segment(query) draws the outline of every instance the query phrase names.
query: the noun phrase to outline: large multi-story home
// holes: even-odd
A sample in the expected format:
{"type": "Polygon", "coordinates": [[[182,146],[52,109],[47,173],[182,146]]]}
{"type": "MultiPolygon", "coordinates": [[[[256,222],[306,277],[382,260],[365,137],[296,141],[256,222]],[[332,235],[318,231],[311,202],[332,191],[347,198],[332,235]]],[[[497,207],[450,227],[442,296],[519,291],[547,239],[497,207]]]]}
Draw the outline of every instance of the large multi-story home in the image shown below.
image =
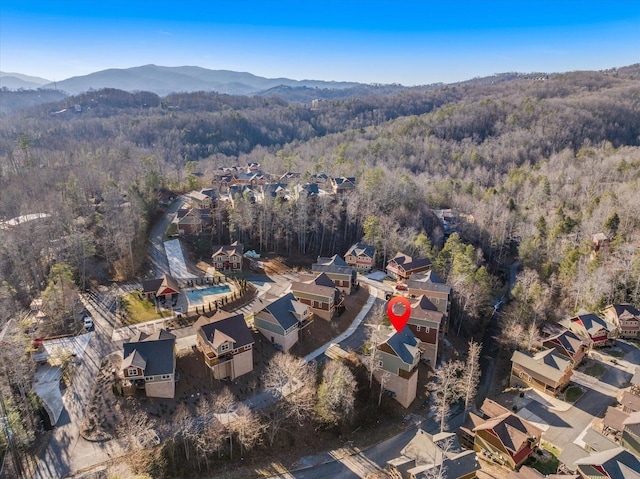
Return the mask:
{"type": "Polygon", "coordinates": [[[448,317],[450,308],[452,292],[452,287],[446,284],[433,270],[422,273],[413,274],[407,282],[407,288],[410,297],[417,297],[421,295],[425,296],[435,305],[438,310],[442,312],[448,317]]]}
{"type": "Polygon", "coordinates": [[[416,396],[418,375],[418,368],[421,352],[419,348],[419,341],[409,328],[405,327],[402,331],[393,334],[385,341],[377,346],[376,356],[378,360],[377,366],[374,370],[374,376],[383,386],[385,390],[390,392],[401,405],[406,408],[412,403],[416,396]]]}
{"type": "Polygon", "coordinates": [[[329,278],[331,278],[337,288],[341,291],[347,294],[350,294],[356,282],[356,272],[351,266],[347,265],[345,261],[337,255],[335,255],[330,258],[322,257],[318,257],[317,262],[312,265],[312,272],[316,274],[326,273],[329,278]]]}
{"type": "Polygon", "coordinates": [[[532,387],[543,392],[553,395],[557,395],[562,388],[568,384],[573,371],[573,361],[567,357],[561,354],[556,349],[552,348],[532,354],[520,351],[515,351],[512,356],[512,368],[510,378],[510,386],[515,387],[532,387]]]}
{"type": "Polygon", "coordinates": [[[215,194],[212,189],[204,189],[206,190],[194,191],[187,194],[187,198],[191,204],[193,208],[206,209],[212,209],[215,205],[215,194]]]}
{"type": "Polygon", "coordinates": [[[407,326],[420,341],[419,347],[423,352],[423,359],[427,360],[434,369],[437,361],[438,350],[440,338],[440,331],[444,321],[444,314],[433,305],[426,296],[420,295],[415,302],[411,303],[411,310],[407,326]]]}
{"type": "Polygon", "coordinates": [[[617,331],[617,336],[621,338],[636,338],[640,337],[640,311],[632,305],[627,303],[610,305],[603,310],[604,319],[609,323],[612,324],[617,331]]]}
{"type": "Polygon", "coordinates": [[[355,185],[356,181],[355,177],[341,177],[339,178],[331,178],[330,181],[331,187],[334,194],[340,195],[349,193],[355,190],[355,185]]]}
{"type": "Polygon", "coordinates": [[[255,314],[254,319],[254,323],[257,329],[277,348],[286,352],[299,340],[299,330],[311,321],[312,316],[308,306],[295,299],[293,293],[289,293],[284,296],[274,301],[255,314]]]}
{"type": "Polygon", "coordinates": [[[567,329],[572,331],[578,335],[587,338],[592,342],[593,346],[604,346],[610,344],[615,340],[615,331],[613,331],[611,325],[595,314],[581,310],[577,316],[561,320],[559,324],[567,329]]]}
{"type": "Polygon", "coordinates": [[[514,470],[518,469],[533,453],[541,441],[542,430],[503,407],[490,400],[486,400],[482,407],[484,418],[471,412],[464,426],[459,431],[461,443],[479,453],[485,460],[489,460],[514,470]],[[488,401],[492,403],[490,407],[484,406],[488,401]],[[492,411],[488,415],[487,411],[492,411]]]}
{"type": "Polygon", "coordinates": [[[640,412],[631,413],[631,414],[623,420],[623,427],[621,437],[621,444],[638,456],[640,456],[640,412]]]}
{"type": "Polygon", "coordinates": [[[562,330],[544,339],[542,344],[543,348],[552,348],[562,355],[570,359],[572,362],[574,368],[579,365],[583,358],[590,348],[590,340],[582,337],[569,330],[562,330]]]}
{"type": "Polygon", "coordinates": [[[375,259],[375,248],[371,246],[367,246],[359,242],[350,247],[345,254],[345,262],[358,272],[368,272],[373,268],[375,259]]]}
{"type": "Polygon", "coordinates": [[[309,306],[313,314],[329,321],[333,316],[340,301],[340,292],[326,273],[322,273],[316,277],[309,275],[301,275],[300,280],[291,284],[291,291],[297,300],[309,306]]]}
{"type": "Polygon", "coordinates": [[[199,350],[203,353],[205,362],[212,372],[215,379],[227,379],[234,380],[238,377],[253,370],[253,348],[254,340],[242,314],[233,315],[223,311],[218,311],[210,318],[201,315],[193,326],[196,332],[196,343],[199,350]]]}
{"type": "Polygon", "coordinates": [[[399,282],[406,282],[413,274],[430,270],[432,263],[428,258],[416,259],[399,251],[389,262],[386,267],[387,276],[388,275],[399,282]]]}
{"type": "Polygon", "coordinates": [[[125,390],[144,389],[148,397],[174,398],[175,392],[175,346],[176,336],[166,330],[162,329],[150,335],[146,334],[140,331],[132,338],[123,344],[123,359],[120,370],[124,381],[125,390]]]}
{"type": "Polygon", "coordinates": [[[228,273],[238,273],[242,271],[242,261],[244,250],[244,246],[236,241],[229,245],[225,245],[214,248],[214,252],[212,255],[212,259],[213,265],[218,271],[228,273]]]}
{"type": "Polygon", "coordinates": [[[615,448],[595,453],[575,461],[577,472],[582,479],[636,479],[640,478],[640,460],[633,454],[621,447],[615,448]]]}

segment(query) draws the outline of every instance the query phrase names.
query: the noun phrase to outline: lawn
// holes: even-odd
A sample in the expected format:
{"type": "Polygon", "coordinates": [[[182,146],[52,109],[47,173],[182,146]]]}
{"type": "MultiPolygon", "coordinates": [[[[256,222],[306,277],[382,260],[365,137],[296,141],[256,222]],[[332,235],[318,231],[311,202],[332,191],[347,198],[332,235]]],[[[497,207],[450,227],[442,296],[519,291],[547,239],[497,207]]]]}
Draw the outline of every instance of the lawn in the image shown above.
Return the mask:
{"type": "Polygon", "coordinates": [[[529,466],[535,469],[544,475],[555,474],[557,471],[559,465],[559,461],[557,457],[561,452],[555,447],[547,443],[542,443],[538,453],[533,454],[527,462],[529,466]]]}
{"type": "Polygon", "coordinates": [[[580,387],[576,386],[570,386],[565,392],[565,400],[570,403],[574,403],[582,396],[584,392],[580,387]]]}
{"type": "Polygon", "coordinates": [[[602,376],[607,370],[607,368],[603,365],[597,362],[593,362],[590,364],[584,369],[584,373],[591,376],[598,378],[602,376]]]}
{"type": "Polygon", "coordinates": [[[127,312],[124,316],[124,323],[128,325],[136,324],[162,318],[171,315],[167,312],[157,313],[156,310],[155,305],[152,301],[142,297],[142,295],[139,291],[135,291],[126,295],[122,299],[122,309],[127,312]]]}

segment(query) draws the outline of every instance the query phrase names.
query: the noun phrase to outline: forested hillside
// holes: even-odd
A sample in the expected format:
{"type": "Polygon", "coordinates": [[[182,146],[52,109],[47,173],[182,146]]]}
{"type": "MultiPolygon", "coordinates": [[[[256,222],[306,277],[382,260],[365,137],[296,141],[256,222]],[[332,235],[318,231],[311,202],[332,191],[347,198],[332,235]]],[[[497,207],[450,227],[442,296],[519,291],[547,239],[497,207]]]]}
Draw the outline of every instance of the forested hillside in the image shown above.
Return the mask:
{"type": "Polygon", "coordinates": [[[390,255],[398,249],[429,254],[432,243],[441,248],[441,235],[430,208],[454,207],[468,219],[461,227],[463,241],[479,247],[481,261],[492,267],[514,252],[545,290],[543,315],[556,315],[580,306],[593,307],[615,300],[639,301],[640,192],[640,82],[631,71],[579,72],[560,75],[510,78],[495,82],[471,82],[434,89],[414,89],[393,95],[321,101],[313,110],[308,104],[290,104],[276,97],[240,97],[207,93],[176,94],[161,98],[153,93],[101,90],[16,112],[0,120],[0,218],[4,220],[26,214],[47,213],[51,217],[24,225],[26,235],[0,229],[0,269],[3,299],[25,302],[44,288],[51,263],[62,260],[73,266],[78,282],[80,267],[89,255],[111,266],[105,274],[131,277],[144,258],[147,227],[158,211],[158,190],[178,191],[207,185],[215,168],[254,161],[273,174],[293,171],[357,177],[357,191],[346,200],[323,205],[314,218],[301,218],[293,202],[257,212],[255,205],[239,203],[231,213],[232,228],[248,245],[258,248],[263,225],[270,225],[269,248],[283,253],[342,254],[349,242],[364,236],[390,255]],[[593,253],[591,236],[602,231],[614,239],[610,250],[593,253]]]}

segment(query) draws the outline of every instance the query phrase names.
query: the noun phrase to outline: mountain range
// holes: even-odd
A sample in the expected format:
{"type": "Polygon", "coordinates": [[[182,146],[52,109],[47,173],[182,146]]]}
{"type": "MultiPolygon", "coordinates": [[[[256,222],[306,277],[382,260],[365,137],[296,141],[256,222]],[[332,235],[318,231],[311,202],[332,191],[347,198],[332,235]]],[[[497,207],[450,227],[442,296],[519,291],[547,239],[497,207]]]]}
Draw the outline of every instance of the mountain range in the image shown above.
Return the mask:
{"type": "Polygon", "coordinates": [[[71,95],[81,93],[91,89],[114,88],[129,91],[150,91],[162,96],[176,92],[210,91],[239,95],[250,95],[281,86],[329,89],[345,89],[361,85],[355,82],[320,81],[316,80],[294,80],[286,78],[265,78],[248,73],[225,70],[212,70],[194,66],[168,67],[153,65],[146,65],[123,69],[109,69],[60,81],[54,83],[44,79],[13,73],[0,73],[0,87],[11,89],[47,88],[61,90],[71,95]]]}

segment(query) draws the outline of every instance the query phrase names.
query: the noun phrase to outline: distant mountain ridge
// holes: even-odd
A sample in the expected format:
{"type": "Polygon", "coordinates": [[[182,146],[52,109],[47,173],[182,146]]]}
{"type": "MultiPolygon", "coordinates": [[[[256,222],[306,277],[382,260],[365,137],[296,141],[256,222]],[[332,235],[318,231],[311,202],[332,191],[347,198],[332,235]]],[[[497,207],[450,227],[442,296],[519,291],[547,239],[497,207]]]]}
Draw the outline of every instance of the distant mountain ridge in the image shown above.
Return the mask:
{"type": "Polygon", "coordinates": [[[21,89],[35,89],[40,88],[47,84],[51,83],[51,81],[43,78],[31,76],[13,72],[4,72],[0,71],[0,88],[7,88],[12,90],[21,89]]]}
{"type": "Polygon", "coordinates": [[[337,89],[343,89],[361,85],[356,82],[347,82],[308,80],[294,80],[286,78],[265,78],[250,73],[225,70],[210,70],[205,68],[193,66],[169,67],[153,65],[146,65],[123,69],[109,69],[82,76],[74,77],[43,86],[47,88],[56,88],[72,95],[84,92],[91,89],[114,88],[129,91],[150,91],[162,96],[177,92],[210,91],[238,95],[250,95],[279,86],[337,89]]]}

